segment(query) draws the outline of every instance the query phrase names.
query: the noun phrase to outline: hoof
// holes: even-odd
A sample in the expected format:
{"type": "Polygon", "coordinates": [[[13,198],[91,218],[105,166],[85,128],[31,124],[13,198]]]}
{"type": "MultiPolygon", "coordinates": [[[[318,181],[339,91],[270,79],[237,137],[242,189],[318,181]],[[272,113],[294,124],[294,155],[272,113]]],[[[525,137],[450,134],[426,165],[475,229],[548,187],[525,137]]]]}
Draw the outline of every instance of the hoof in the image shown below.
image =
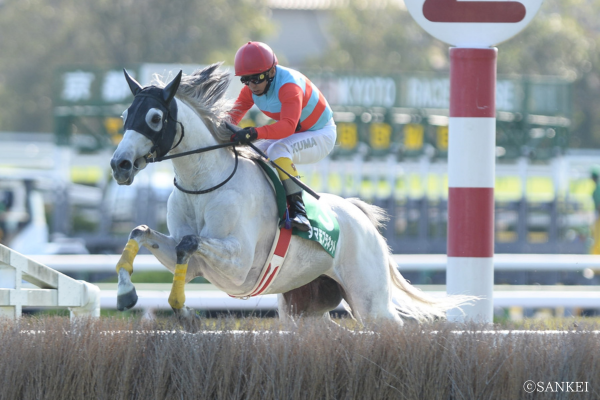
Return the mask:
{"type": "Polygon", "coordinates": [[[130,309],[136,305],[138,298],[135,288],[132,289],[132,290],[126,293],[117,296],[117,309],[120,311],[124,311],[130,309]]]}

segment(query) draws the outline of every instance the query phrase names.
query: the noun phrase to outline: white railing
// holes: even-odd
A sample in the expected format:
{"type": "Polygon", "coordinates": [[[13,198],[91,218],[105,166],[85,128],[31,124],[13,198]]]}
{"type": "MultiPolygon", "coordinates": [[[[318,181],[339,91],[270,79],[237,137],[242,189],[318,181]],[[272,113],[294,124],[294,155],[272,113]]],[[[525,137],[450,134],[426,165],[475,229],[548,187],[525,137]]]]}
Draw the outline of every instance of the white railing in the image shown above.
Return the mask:
{"type": "MultiPolygon", "coordinates": [[[[600,309],[600,288],[596,286],[573,286],[567,287],[549,286],[546,290],[539,286],[520,286],[498,285],[494,287],[493,299],[494,307],[501,308],[517,307],[530,308],[575,308],[600,309]]],[[[229,297],[226,293],[220,291],[210,284],[188,284],[185,289],[186,299],[186,306],[199,310],[231,310],[258,311],[275,310],[277,306],[277,296],[273,294],[254,297],[244,300],[229,297]]],[[[136,284],[136,290],[139,298],[135,308],[149,310],[166,310],[170,309],[168,302],[171,284],[136,284]]],[[[116,309],[116,283],[111,284],[98,284],[101,288],[101,306],[105,309],[116,309]]],[[[436,298],[446,295],[445,285],[415,285],[420,289],[436,298]]],[[[343,306],[339,306],[336,310],[343,310],[343,306]]]]}
{"type": "Polygon", "coordinates": [[[5,246],[0,245],[0,317],[19,318],[22,314],[23,307],[62,307],[69,308],[71,312],[71,317],[84,316],[100,317],[100,288],[87,282],[75,280],[39,262],[25,256],[5,246]],[[27,281],[32,287],[22,283],[27,281]]]}
{"type": "MultiPolygon", "coordinates": [[[[541,272],[554,271],[583,271],[586,269],[600,269],[600,255],[572,254],[494,254],[494,271],[535,271],[541,272]]],[[[398,265],[401,272],[405,270],[409,271],[430,270],[445,270],[447,258],[446,254],[417,255],[397,254],[393,256],[394,260],[398,265]]]]}
{"type": "MultiPolygon", "coordinates": [[[[587,268],[600,269],[600,255],[568,254],[495,254],[494,259],[494,271],[511,271],[526,270],[549,271],[582,271],[587,268]]],[[[64,273],[87,272],[113,272],[121,255],[37,255],[31,257],[41,263],[64,273]]],[[[447,258],[446,254],[396,254],[392,257],[398,265],[400,271],[445,270],[447,258]]],[[[165,271],[166,269],[153,255],[144,254],[136,256],[134,263],[134,271],[146,272],[151,271],[165,271]]]]}
{"type": "MultiPolygon", "coordinates": [[[[527,286],[497,285],[494,289],[494,307],[511,307],[540,308],[575,307],[600,309],[600,286],[527,286]]],[[[593,255],[547,254],[497,254],[494,258],[495,271],[571,271],[600,270],[600,256],[593,255]]],[[[277,300],[275,295],[260,296],[245,300],[231,298],[211,285],[195,284],[187,284],[186,289],[186,305],[195,309],[208,310],[266,310],[277,309],[277,300]]],[[[113,272],[120,255],[55,255],[53,256],[33,256],[40,262],[64,273],[85,272],[113,272]]],[[[401,271],[420,271],[445,270],[447,257],[445,254],[422,255],[412,255],[398,254],[393,256],[401,271]]],[[[139,299],[136,308],[149,309],[169,309],[168,300],[171,284],[136,284],[139,299]]],[[[134,262],[134,271],[166,271],[153,255],[138,255],[134,262]]],[[[112,309],[116,308],[116,283],[114,284],[98,284],[101,288],[101,304],[103,308],[112,309]]],[[[445,287],[438,285],[418,285],[419,288],[435,296],[445,295],[445,287]]]]}

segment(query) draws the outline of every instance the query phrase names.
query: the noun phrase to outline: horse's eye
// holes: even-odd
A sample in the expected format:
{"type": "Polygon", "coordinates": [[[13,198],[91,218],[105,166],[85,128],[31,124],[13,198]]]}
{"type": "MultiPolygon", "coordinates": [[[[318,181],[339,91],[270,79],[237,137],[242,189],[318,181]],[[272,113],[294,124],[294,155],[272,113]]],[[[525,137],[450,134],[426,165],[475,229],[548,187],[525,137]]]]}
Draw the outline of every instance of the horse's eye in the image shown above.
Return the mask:
{"type": "Polygon", "coordinates": [[[148,110],[145,116],[145,121],[147,125],[150,129],[154,131],[159,132],[163,127],[162,119],[163,119],[163,111],[155,108],[151,108],[153,109],[148,110]]]}

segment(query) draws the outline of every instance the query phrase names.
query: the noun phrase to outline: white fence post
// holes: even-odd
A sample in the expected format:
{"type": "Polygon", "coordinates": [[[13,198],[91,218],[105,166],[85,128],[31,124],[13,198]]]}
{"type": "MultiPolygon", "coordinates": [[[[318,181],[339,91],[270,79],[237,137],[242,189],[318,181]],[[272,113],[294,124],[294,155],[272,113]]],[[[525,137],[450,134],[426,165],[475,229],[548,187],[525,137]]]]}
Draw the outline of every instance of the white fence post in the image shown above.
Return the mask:
{"type": "Polygon", "coordinates": [[[20,315],[22,311],[20,305],[11,305],[9,294],[10,292],[1,291],[2,288],[16,290],[20,289],[21,278],[20,274],[18,274],[16,269],[3,264],[0,258],[0,317],[4,317],[15,318],[20,315]]]}
{"type": "Polygon", "coordinates": [[[65,307],[71,309],[71,318],[82,316],[100,317],[100,288],[87,282],[75,280],[57,271],[26,257],[19,253],[5,246],[0,245],[0,317],[19,318],[22,313],[22,307],[65,307]],[[23,280],[37,286],[38,288],[21,287],[23,280]]]}

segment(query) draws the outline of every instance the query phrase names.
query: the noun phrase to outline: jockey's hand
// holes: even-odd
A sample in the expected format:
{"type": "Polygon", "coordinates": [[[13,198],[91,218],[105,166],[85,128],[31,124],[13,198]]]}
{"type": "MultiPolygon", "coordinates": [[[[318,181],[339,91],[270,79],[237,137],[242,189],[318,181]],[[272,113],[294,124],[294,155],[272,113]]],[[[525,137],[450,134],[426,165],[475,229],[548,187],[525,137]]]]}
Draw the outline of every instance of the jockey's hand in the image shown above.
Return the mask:
{"type": "Polygon", "coordinates": [[[257,139],[257,132],[256,128],[252,127],[247,127],[242,129],[231,135],[230,140],[232,142],[238,142],[242,144],[248,143],[252,141],[257,139]]]}

